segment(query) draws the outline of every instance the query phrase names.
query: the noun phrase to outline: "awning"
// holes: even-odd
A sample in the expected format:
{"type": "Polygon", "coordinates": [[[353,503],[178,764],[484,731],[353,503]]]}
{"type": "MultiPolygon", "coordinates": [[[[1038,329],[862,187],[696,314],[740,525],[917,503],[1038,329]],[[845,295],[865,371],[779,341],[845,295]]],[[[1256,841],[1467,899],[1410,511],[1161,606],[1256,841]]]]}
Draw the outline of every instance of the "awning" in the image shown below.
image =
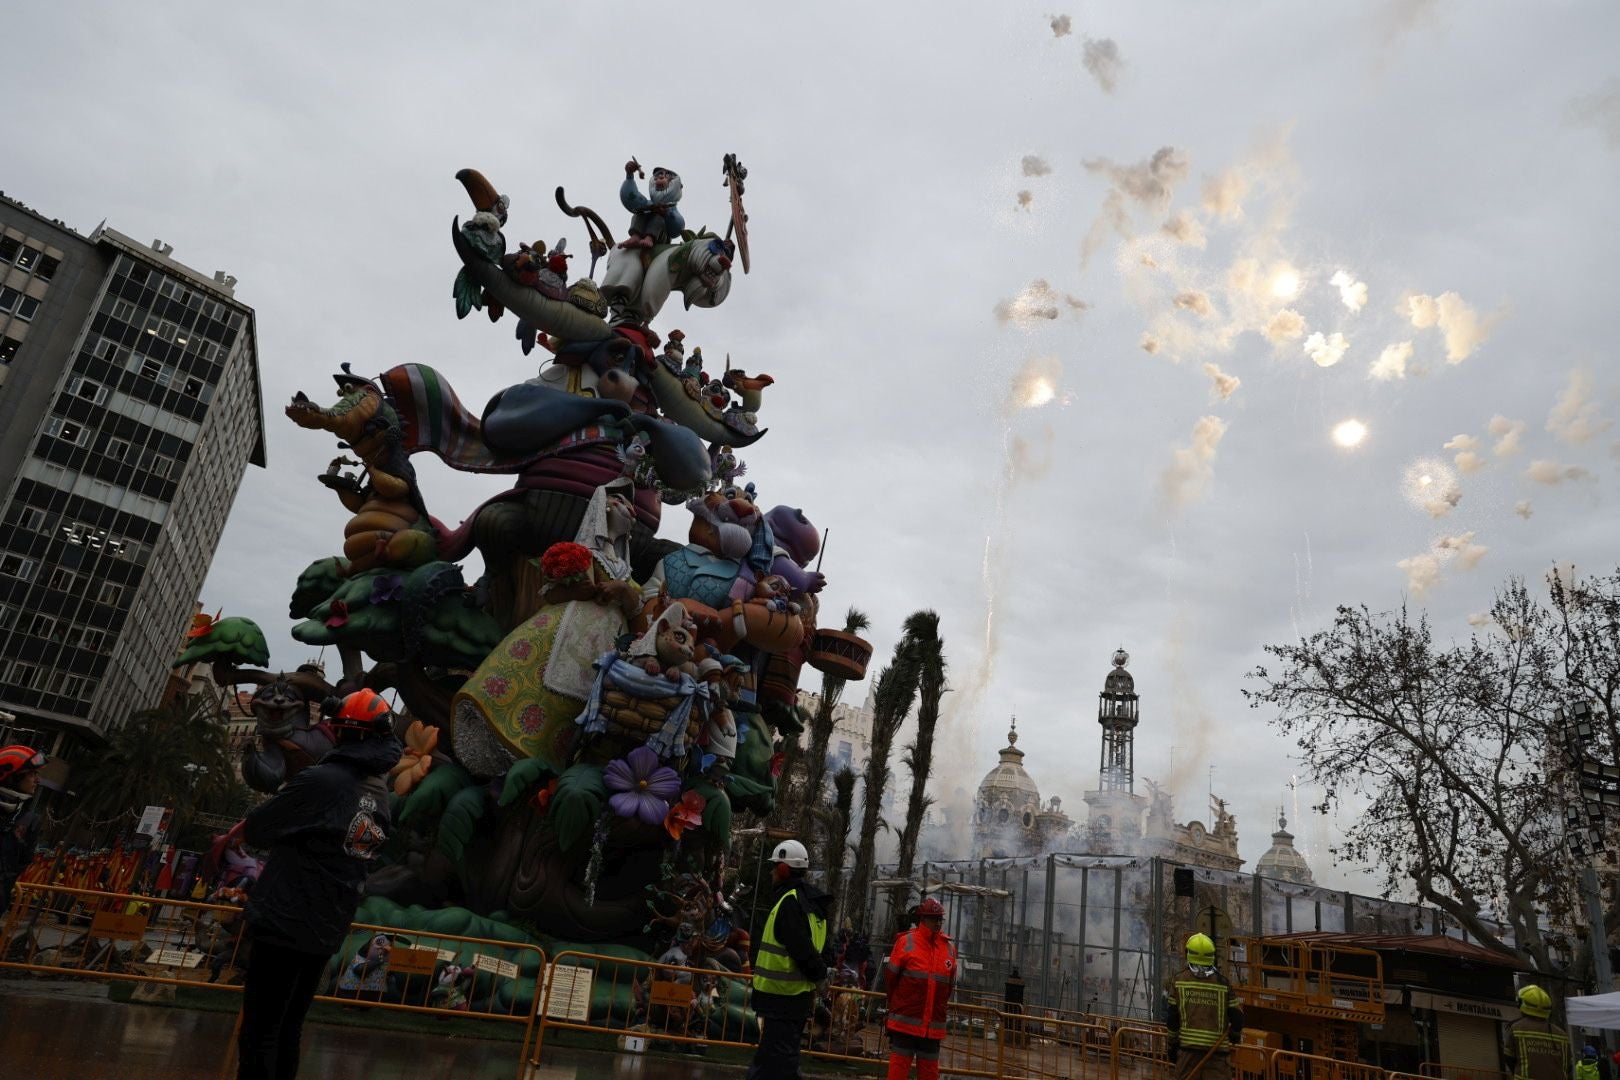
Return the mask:
{"type": "Polygon", "coordinates": [[[1567,1020],[1570,1025],[1591,1029],[1620,1029],[1620,991],[1606,994],[1567,998],[1565,1002],[1567,1020]]]}

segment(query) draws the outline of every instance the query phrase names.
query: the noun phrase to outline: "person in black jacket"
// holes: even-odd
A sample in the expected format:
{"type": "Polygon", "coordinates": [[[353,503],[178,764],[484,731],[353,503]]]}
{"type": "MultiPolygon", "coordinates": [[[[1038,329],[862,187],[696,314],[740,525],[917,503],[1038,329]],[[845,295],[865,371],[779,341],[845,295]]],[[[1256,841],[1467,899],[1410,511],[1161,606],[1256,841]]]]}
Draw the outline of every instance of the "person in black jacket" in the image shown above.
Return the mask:
{"type": "Polygon", "coordinates": [[[301,1027],[325,966],[343,942],[360,898],[368,864],[385,840],[391,823],[385,775],[398,762],[403,748],[393,733],[393,714],[380,696],[367,689],[327,703],[338,744],[315,766],[303,770],[269,800],[248,813],[243,838],[251,846],[269,849],[269,858],[248,899],[245,912],[252,948],[245,973],[239,1051],[239,1080],[289,1080],[297,1075],[301,1027]]]}
{"type": "Polygon", "coordinates": [[[825,982],[831,957],[828,929],[830,894],[809,884],[806,878],[809,862],[806,848],[796,840],[780,842],[772,852],[774,891],[768,902],[768,914],[754,953],[752,1004],[760,1022],[760,1042],[746,1080],[794,1080],[800,1076],[799,1060],[804,1028],[815,1001],[817,987],[825,982]]]}
{"type": "Polygon", "coordinates": [[[13,886],[33,860],[40,829],[40,815],[32,808],[41,770],[47,761],[44,754],[27,745],[14,745],[0,748],[0,915],[10,907],[13,886]]]}

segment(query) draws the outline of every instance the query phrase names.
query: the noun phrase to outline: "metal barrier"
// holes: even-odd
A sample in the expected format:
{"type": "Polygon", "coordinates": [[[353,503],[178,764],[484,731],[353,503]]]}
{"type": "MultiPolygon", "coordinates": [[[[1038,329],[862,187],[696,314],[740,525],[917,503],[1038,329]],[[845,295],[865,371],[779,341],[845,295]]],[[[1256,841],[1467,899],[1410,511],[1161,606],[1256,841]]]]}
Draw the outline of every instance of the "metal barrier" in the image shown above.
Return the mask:
{"type": "Polygon", "coordinates": [[[997,1076],[1044,1080],[1073,1077],[1085,1080],[1101,1080],[1110,1074],[1111,1039],[1107,1027],[1099,1023],[1085,1023],[1060,1019],[1032,1017],[1028,1014],[1002,1012],[997,1076]]]}
{"type": "MultiPolygon", "coordinates": [[[[33,883],[18,883],[1,934],[0,969],[121,981],[150,986],[186,987],[240,994],[242,987],[231,978],[244,967],[242,911],[231,905],[165,899],[33,883]]],[[[314,1001],[456,1018],[522,1024],[518,1076],[524,1075],[532,1043],[538,1055],[534,1002],[547,964],[544,951],[529,944],[360,924],[350,930],[371,947],[353,962],[347,946],[314,1001]],[[522,993],[524,979],[535,979],[536,994],[522,993]],[[457,976],[445,978],[452,964],[457,976]],[[350,972],[354,986],[344,985],[350,972]]],[[[226,1051],[234,1055],[234,1037],[226,1051]]]]}
{"type": "Polygon", "coordinates": [[[830,985],[826,1010],[815,1008],[809,1026],[809,1044],[805,1055],[821,1059],[850,1062],[871,1063],[886,1060],[887,1054],[885,1035],[886,994],[857,987],[830,985]]]}
{"type": "Polygon", "coordinates": [[[994,1078],[999,1076],[1001,1014],[986,1007],[951,1003],[947,1006],[946,1027],[947,1033],[940,1050],[940,1069],[943,1074],[994,1078]]]}
{"type": "Polygon", "coordinates": [[[1269,1080],[1389,1080],[1386,1071],[1375,1066],[1343,1061],[1318,1055],[1282,1050],[1269,1051],[1270,1061],[1269,1080]]]}
{"type": "Polygon", "coordinates": [[[653,1042],[693,1045],[753,1048],[755,1019],[745,1004],[751,977],[745,973],[721,971],[573,951],[559,952],[549,965],[538,1012],[539,1036],[530,1064],[538,1064],[539,1049],[549,1028],[620,1035],[620,1048],[632,1052],[645,1051],[653,1042]]]}
{"type": "Polygon", "coordinates": [[[1169,1037],[1166,1028],[1129,1025],[1120,1025],[1111,1032],[1109,1043],[1110,1079],[1117,1080],[1122,1076],[1138,1080],[1165,1080],[1174,1075],[1174,1064],[1169,1057],[1169,1037]]]}
{"type": "MultiPolygon", "coordinates": [[[[1419,1077],[1431,1080],[1512,1080],[1512,1075],[1504,1071],[1463,1066],[1447,1065],[1435,1062],[1424,1062],[1419,1067],[1419,1077]]],[[[1392,1080],[1397,1074],[1388,1074],[1392,1080]]]]}

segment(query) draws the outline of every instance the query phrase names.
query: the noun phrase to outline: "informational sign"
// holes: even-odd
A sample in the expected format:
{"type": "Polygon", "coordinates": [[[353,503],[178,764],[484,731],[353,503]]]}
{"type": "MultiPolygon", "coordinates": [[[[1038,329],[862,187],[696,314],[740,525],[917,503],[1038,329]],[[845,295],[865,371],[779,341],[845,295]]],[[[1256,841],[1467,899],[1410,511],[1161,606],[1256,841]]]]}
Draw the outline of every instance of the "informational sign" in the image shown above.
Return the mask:
{"type": "Polygon", "coordinates": [[[170,948],[164,948],[158,950],[147,962],[155,965],[188,968],[197,968],[204,958],[204,953],[194,950],[170,948]]]}
{"type": "Polygon", "coordinates": [[[457,954],[454,949],[440,948],[437,951],[439,959],[447,963],[455,961],[457,954]]]}
{"type": "Polygon", "coordinates": [[[399,973],[407,975],[431,975],[440,959],[439,950],[431,948],[416,948],[396,946],[390,950],[388,967],[389,973],[399,973]]]}
{"type": "Polygon", "coordinates": [[[90,936],[115,940],[138,941],[143,939],[149,923],[149,915],[144,913],[128,914],[122,912],[102,911],[96,913],[93,917],[90,929],[90,936]]]}
{"type": "Polygon", "coordinates": [[[164,819],[168,812],[168,808],[160,805],[148,805],[143,811],[135,830],[137,834],[149,836],[155,839],[162,837],[162,827],[164,819]]]}
{"type": "Polygon", "coordinates": [[[693,1000],[693,990],[691,984],[655,978],[651,980],[648,1000],[651,1005],[685,1008],[691,1005],[693,1000]]]}
{"type": "Polygon", "coordinates": [[[484,954],[475,954],[473,960],[473,968],[506,978],[516,978],[519,973],[518,964],[484,954]]]}
{"type": "Polygon", "coordinates": [[[559,1019],[584,1023],[589,1021],[589,1015],[594,973],[593,969],[578,966],[562,965],[551,965],[546,970],[547,976],[542,985],[542,996],[536,1000],[545,1000],[546,983],[550,983],[549,1000],[546,1006],[546,1016],[551,1019],[559,1019]]]}

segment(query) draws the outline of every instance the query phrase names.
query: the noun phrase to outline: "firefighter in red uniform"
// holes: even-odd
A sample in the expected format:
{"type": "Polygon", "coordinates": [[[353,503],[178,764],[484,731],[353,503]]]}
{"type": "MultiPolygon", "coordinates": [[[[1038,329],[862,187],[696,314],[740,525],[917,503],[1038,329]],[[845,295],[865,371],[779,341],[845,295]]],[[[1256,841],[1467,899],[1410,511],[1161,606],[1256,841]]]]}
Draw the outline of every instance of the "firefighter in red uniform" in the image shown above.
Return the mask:
{"type": "Polygon", "coordinates": [[[884,986],[887,997],[887,1027],[892,1045],[887,1080],[908,1080],[914,1059],[919,1080],[936,1080],[939,1076],[939,1049],[946,1035],[946,1011],[957,973],[956,946],[942,930],[945,912],[939,901],[931,897],[923,900],[916,910],[920,925],[896,937],[884,970],[884,986]]]}

